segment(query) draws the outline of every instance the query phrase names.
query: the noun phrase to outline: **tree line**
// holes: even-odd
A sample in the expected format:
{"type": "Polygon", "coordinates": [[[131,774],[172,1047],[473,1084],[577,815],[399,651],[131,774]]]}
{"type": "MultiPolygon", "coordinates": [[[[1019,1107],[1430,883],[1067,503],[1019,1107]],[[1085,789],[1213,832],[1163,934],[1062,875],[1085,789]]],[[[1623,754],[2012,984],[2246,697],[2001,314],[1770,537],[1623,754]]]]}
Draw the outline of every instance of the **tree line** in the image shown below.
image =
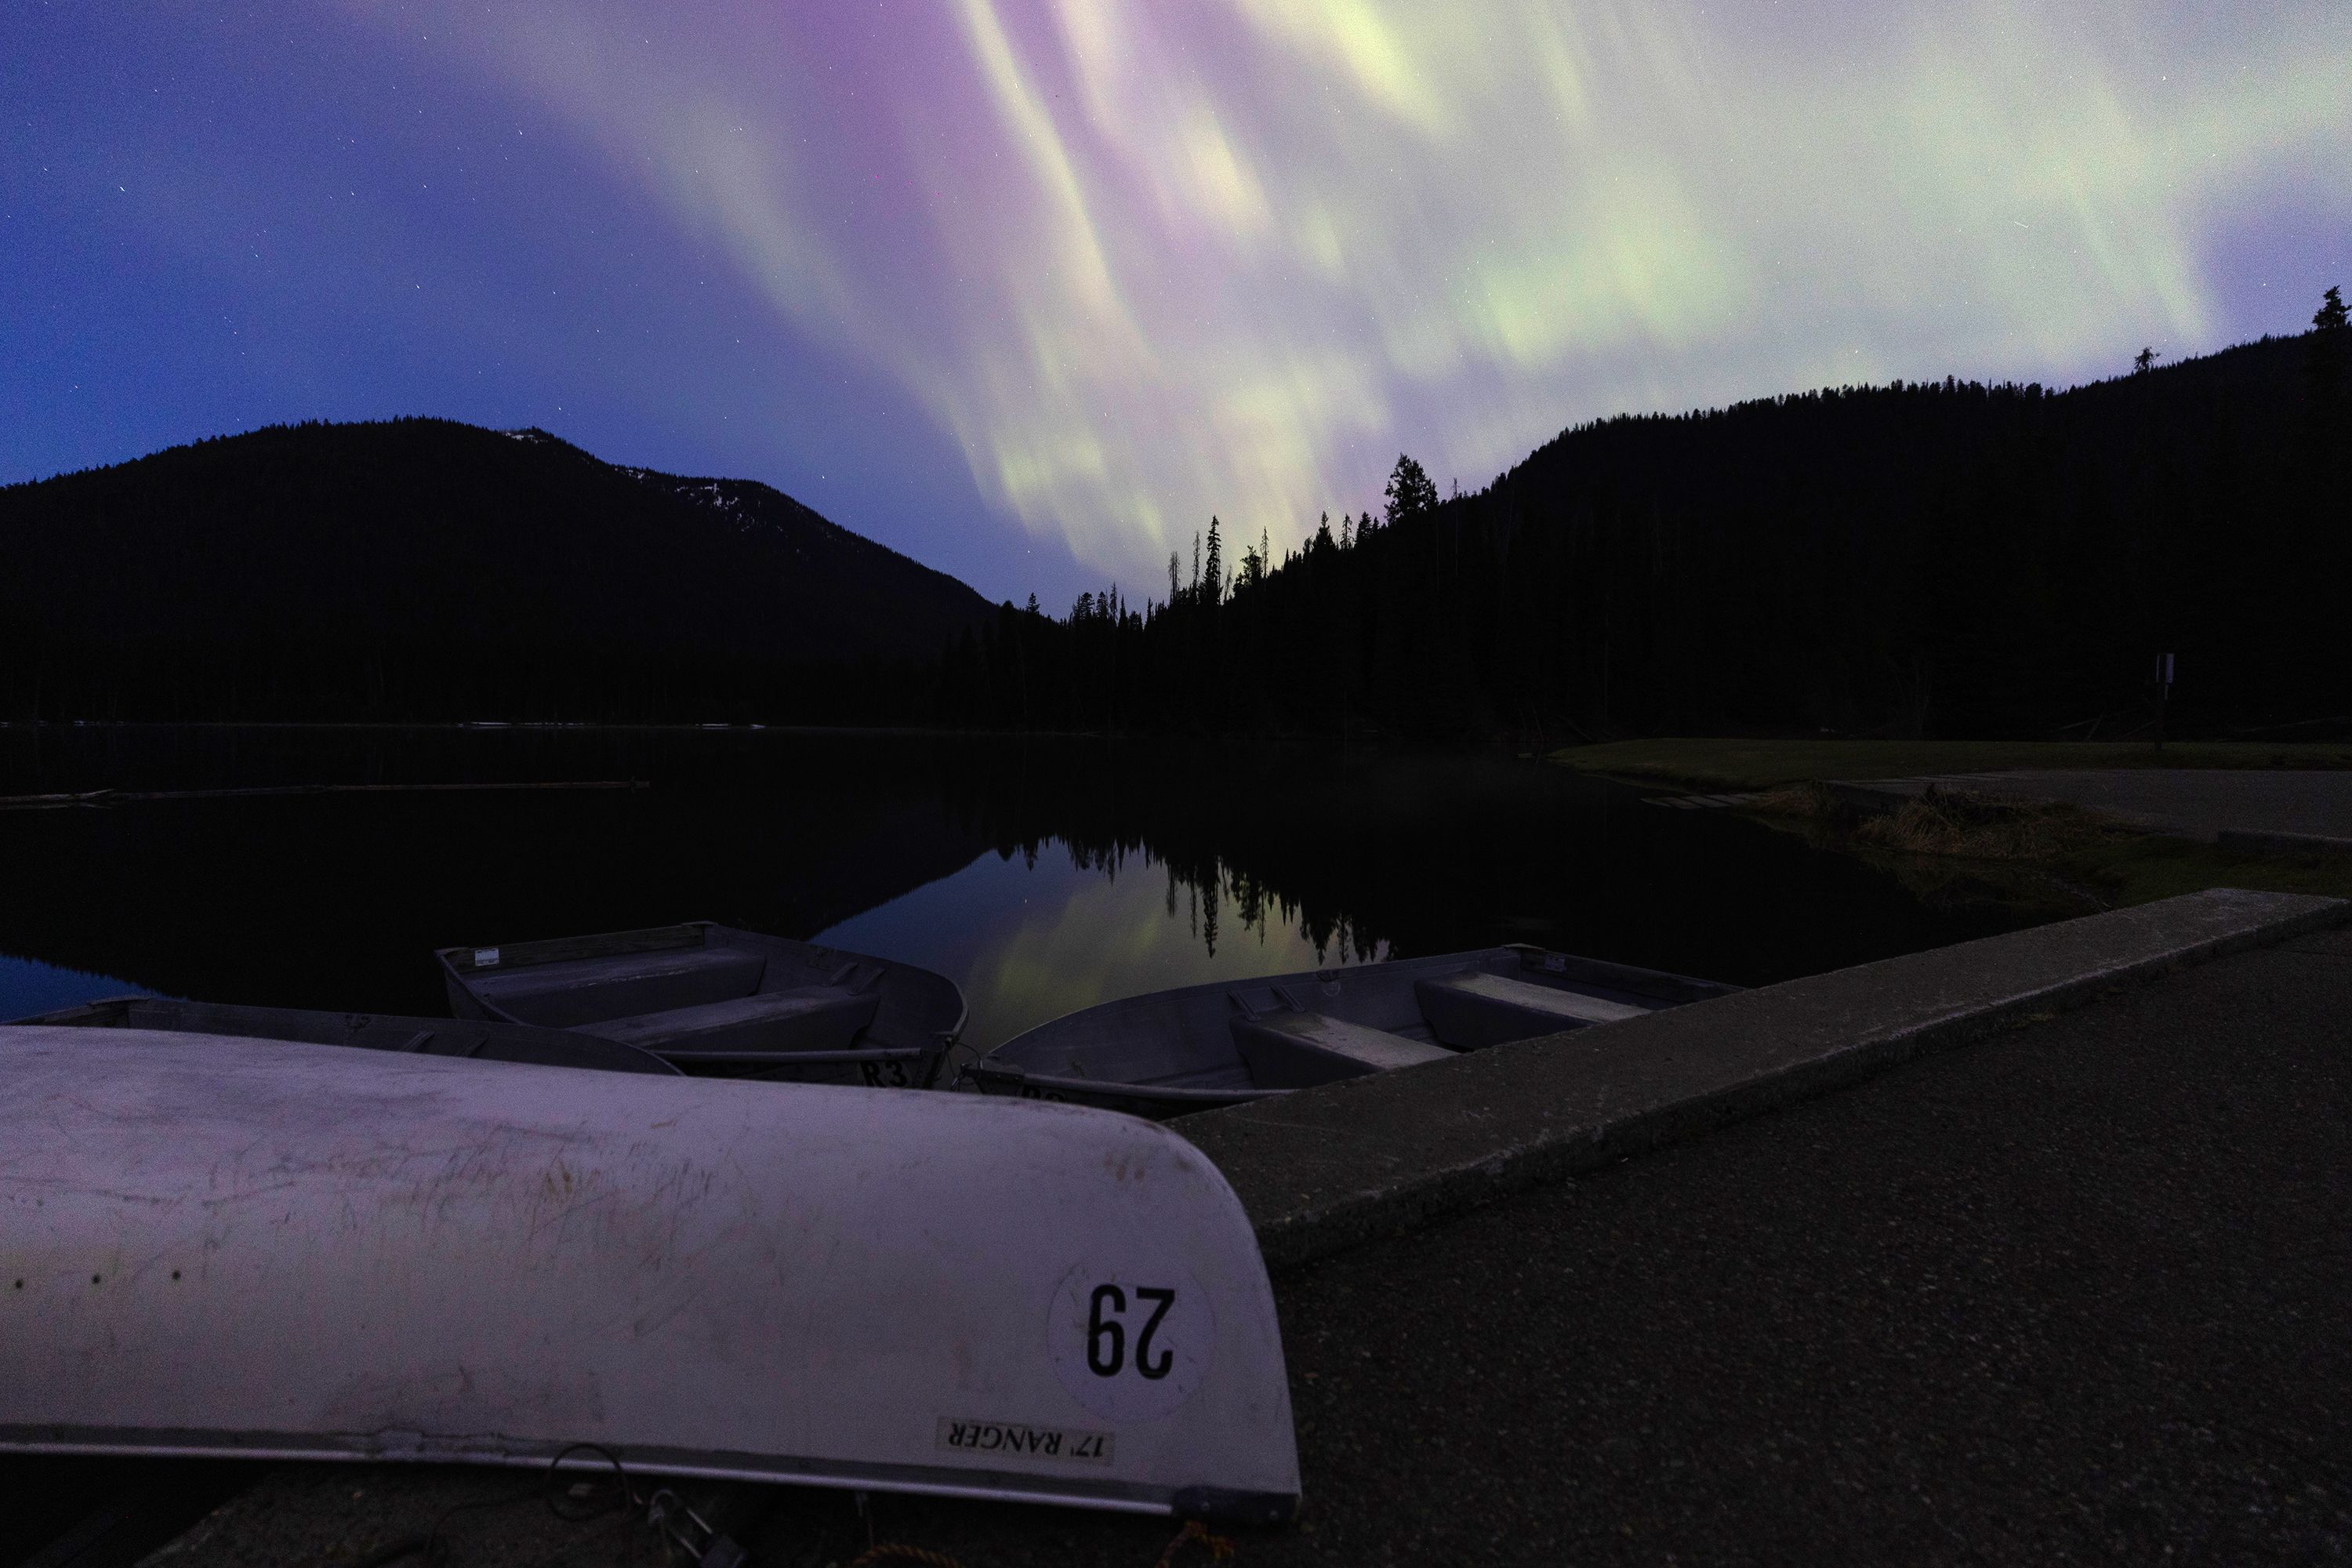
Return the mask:
{"type": "Polygon", "coordinates": [[[1137,605],[1118,586],[1081,595],[1066,616],[1007,605],[947,652],[936,700],[947,723],[996,729],[1525,737],[1538,743],[1601,735],[1754,731],[1958,735],[2129,734],[2151,721],[2155,657],[2176,654],[2175,726],[2221,733],[2352,720],[2342,597],[2352,571],[2347,486],[2347,325],[2339,291],[2331,289],[2312,330],[2067,391],[1956,381],[1822,389],[1682,416],[1619,416],[1564,432],[1483,490],[1441,498],[1421,464],[1401,455],[1378,512],[1320,518],[1303,545],[1276,558],[1264,533],[1240,549],[1213,517],[1186,561],[1171,556],[1166,592],[1137,605]]]}

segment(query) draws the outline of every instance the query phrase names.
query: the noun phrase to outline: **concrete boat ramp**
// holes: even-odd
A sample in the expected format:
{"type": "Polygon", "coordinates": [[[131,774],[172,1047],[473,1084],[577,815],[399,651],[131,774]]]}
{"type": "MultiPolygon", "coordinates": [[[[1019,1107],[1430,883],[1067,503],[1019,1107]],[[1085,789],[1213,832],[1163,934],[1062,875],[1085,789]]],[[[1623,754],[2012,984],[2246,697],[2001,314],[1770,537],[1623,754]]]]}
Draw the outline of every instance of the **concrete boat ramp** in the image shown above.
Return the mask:
{"type": "MultiPolygon", "coordinates": [[[[1298,1525],[1237,1542],[1238,1563],[2141,1559],[2310,1563],[2352,1552],[2352,904],[2224,889],[1812,977],[1669,1012],[1189,1119],[1178,1125],[1227,1173],[1276,1269],[1306,1484],[1298,1525]]],[[[166,1563],[357,1563],[438,1522],[447,1563],[657,1562],[641,1527],[559,1523],[539,1506],[502,1507],[515,1477],[442,1469],[309,1466],[273,1469],[151,1559],[166,1563]]],[[[911,1542],[969,1564],[1153,1564],[1171,1532],[1166,1521],[967,1502],[775,1490],[749,1536],[755,1563],[849,1563],[877,1540],[911,1542]]]]}

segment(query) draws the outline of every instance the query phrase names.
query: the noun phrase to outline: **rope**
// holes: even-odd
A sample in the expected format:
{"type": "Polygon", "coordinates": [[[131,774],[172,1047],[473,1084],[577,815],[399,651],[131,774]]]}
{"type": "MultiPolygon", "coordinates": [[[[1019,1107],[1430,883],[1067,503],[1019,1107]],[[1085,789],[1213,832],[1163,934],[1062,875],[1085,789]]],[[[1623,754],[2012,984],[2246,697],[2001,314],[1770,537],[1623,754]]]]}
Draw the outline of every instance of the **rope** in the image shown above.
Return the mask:
{"type": "MultiPolygon", "coordinates": [[[[877,1543],[847,1563],[845,1568],[874,1568],[877,1564],[895,1562],[918,1564],[924,1568],[964,1568],[960,1560],[947,1553],[904,1542],[889,1542],[877,1543]]],[[[1233,1540],[1210,1532],[1199,1521],[1192,1521],[1170,1542],[1154,1564],[1154,1568],[1171,1568],[1184,1546],[1197,1542],[1205,1548],[1213,1563],[1231,1562],[1235,1552],[1233,1540]]]]}
{"type": "Polygon", "coordinates": [[[1223,1563],[1232,1560],[1234,1554],[1234,1542],[1229,1538],[1213,1534],[1198,1520],[1192,1520],[1171,1541],[1159,1558],[1154,1568],[1171,1568],[1181,1552],[1188,1543],[1198,1542],[1205,1547],[1213,1562],[1223,1563]]]}
{"type": "MultiPolygon", "coordinates": [[[[616,1453],[595,1443],[574,1443],[555,1453],[543,1474],[541,1490],[551,1512],[566,1522],[583,1522],[613,1512],[644,1508],[651,1499],[638,1490],[616,1453]],[[571,1499],[562,1485],[562,1467],[567,1458],[583,1452],[602,1459],[611,1468],[618,1496],[609,1500],[595,1498],[592,1491],[585,1500],[571,1499]]],[[[583,1489],[594,1486],[593,1482],[580,1482],[583,1489]]]]}
{"type": "Polygon", "coordinates": [[[946,1553],[902,1542],[890,1542],[877,1543],[853,1560],[845,1568],[869,1568],[873,1564],[894,1561],[917,1563],[928,1568],[964,1568],[960,1560],[946,1553]]]}

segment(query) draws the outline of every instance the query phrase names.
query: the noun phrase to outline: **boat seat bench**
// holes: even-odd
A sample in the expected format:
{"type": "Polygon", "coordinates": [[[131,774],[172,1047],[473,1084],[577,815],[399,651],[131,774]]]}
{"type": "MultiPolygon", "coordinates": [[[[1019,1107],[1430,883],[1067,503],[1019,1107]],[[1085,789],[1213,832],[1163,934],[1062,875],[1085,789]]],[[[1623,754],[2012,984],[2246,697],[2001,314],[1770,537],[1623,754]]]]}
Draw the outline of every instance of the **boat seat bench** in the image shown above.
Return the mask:
{"type": "Polygon", "coordinates": [[[681,1008],[719,998],[744,998],[759,987],[767,963],[763,955],[742,948],[664,949],[518,966],[509,972],[477,973],[472,988],[486,1000],[524,1021],[555,1026],[576,1026],[602,1020],[681,1008]]]}
{"type": "Polygon", "coordinates": [[[1415,998],[1436,1037],[1459,1050],[1472,1049],[1644,1015],[1649,1009],[1478,970],[1415,981],[1415,998]]]}
{"type": "Polygon", "coordinates": [[[1232,1033],[1255,1087],[1262,1089],[1297,1088],[1453,1058],[1454,1051],[1307,1010],[1281,1010],[1238,1016],[1230,1021],[1232,1033]]]}
{"type": "Polygon", "coordinates": [[[852,1049],[856,1036],[872,1023],[881,1003],[878,989],[856,990],[844,986],[814,986],[730,999],[584,1025],[581,1031],[679,1059],[712,1053],[824,1051],[852,1049]]]}

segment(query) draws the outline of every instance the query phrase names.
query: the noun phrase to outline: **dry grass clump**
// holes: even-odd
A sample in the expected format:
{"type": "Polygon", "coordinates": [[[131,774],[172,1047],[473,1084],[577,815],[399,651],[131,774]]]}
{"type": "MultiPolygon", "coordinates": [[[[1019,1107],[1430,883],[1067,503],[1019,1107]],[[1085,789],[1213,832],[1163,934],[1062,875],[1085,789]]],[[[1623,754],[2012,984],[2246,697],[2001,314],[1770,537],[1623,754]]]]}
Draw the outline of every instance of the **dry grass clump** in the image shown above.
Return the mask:
{"type": "Polygon", "coordinates": [[[1747,805],[1746,810],[1770,816],[1832,821],[1850,819],[1854,813],[1822,783],[1808,781],[1782,785],[1770,790],[1747,805]]]}
{"type": "Polygon", "coordinates": [[[1931,787],[1896,810],[1863,820],[1855,829],[1856,838],[1877,847],[1918,854],[1959,857],[1987,860],[2047,860],[2128,835],[2129,830],[2097,814],[2071,804],[2010,799],[1931,787]]]}

